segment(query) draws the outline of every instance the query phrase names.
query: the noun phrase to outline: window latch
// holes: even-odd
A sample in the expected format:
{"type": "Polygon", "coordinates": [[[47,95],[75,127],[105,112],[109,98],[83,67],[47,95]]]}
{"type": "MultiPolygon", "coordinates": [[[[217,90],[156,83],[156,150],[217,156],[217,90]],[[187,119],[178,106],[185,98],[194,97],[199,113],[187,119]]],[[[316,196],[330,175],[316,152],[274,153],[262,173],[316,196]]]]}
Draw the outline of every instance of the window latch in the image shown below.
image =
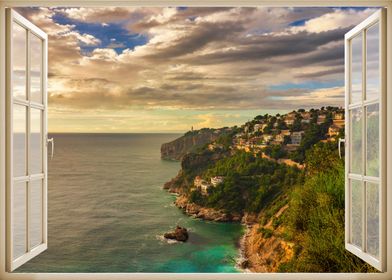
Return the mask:
{"type": "Polygon", "coordinates": [[[338,141],[338,149],[339,157],[342,158],[341,149],[341,143],[345,143],[345,139],[339,138],[338,141]]]}
{"type": "Polygon", "coordinates": [[[54,138],[48,138],[47,140],[47,144],[49,144],[50,142],[51,146],[51,159],[53,159],[54,153],[54,138]]]}

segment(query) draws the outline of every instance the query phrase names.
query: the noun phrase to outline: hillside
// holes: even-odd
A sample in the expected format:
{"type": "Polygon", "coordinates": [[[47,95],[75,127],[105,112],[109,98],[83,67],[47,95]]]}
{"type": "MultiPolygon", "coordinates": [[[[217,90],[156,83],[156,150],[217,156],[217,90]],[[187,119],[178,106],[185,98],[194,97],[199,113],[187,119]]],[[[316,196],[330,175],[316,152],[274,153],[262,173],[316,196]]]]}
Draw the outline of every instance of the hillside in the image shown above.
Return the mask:
{"type": "Polygon", "coordinates": [[[240,127],[233,127],[215,140],[184,155],[181,164],[181,169],[176,177],[165,184],[164,188],[179,194],[176,205],[190,215],[203,219],[224,222],[241,222],[247,226],[247,230],[241,242],[242,258],[240,265],[243,269],[256,272],[362,272],[375,270],[344,249],[344,171],[343,162],[337,155],[336,138],[343,136],[344,113],[341,108],[328,107],[311,111],[300,110],[284,115],[272,116],[268,115],[260,116],[240,127]]]}

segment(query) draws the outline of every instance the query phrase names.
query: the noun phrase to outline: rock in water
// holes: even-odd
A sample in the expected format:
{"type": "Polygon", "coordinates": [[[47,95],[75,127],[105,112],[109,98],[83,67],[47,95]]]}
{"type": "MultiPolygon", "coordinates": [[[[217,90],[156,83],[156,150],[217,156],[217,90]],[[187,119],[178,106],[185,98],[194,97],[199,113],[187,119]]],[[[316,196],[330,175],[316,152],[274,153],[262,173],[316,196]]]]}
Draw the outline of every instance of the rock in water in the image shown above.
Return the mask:
{"type": "Polygon", "coordinates": [[[165,233],[164,236],[167,239],[172,239],[183,242],[187,241],[189,237],[187,229],[183,227],[177,226],[176,225],[176,229],[172,232],[165,233]]]}

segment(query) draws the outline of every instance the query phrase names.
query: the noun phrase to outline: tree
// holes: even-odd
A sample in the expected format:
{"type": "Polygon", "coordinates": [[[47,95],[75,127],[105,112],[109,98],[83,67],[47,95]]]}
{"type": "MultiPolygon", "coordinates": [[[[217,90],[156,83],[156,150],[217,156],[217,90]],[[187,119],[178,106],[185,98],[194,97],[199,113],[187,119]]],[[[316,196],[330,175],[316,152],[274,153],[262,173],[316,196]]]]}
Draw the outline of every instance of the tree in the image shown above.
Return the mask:
{"type": "Polygon", "coordinates": [[[286,156],[286,152],[281,145],[271,145],[264,148],[264,150],[265,154],[275,159],[284,158],[282,157],[286,156]]]}

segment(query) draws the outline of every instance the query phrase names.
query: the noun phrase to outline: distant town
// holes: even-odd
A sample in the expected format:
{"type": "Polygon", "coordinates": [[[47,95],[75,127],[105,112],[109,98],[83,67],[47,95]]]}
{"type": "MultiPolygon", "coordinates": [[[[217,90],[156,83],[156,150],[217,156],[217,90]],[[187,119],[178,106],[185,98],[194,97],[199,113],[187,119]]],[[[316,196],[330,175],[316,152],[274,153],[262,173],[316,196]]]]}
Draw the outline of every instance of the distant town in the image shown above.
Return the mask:
{"type": "MultiPolygon", "coordinates": [[[[310,146],[319,142],[336,142],[338,137],[343,137],[344,133],[345,118],[344,109],[340,107],[323,107],[319,109],[312,109],[308,111],[301,109],[282,115],[278,114],[274,116],[268,114],[264,115],[260,115],[240,127],[224,128],[213,130],[213,134],[219,134],[215,141],[207,145],[207,149],[212,152],[228,149],[233,153],[236,151],[244,151],[275,162],[303,169],[304,165],[303,161],[305,152],[310,146]]],[[[208,195],[210,188],[213,188],[224,181],[224,176],[215,176],[208,179],[204,179],[200,176],[196,176],[194,180],[192,190],[197,190],[204,195],[208,195]]],[[[206,128],[198,131],[190,131],[190,133],[205,133],[206,128]]]]}

